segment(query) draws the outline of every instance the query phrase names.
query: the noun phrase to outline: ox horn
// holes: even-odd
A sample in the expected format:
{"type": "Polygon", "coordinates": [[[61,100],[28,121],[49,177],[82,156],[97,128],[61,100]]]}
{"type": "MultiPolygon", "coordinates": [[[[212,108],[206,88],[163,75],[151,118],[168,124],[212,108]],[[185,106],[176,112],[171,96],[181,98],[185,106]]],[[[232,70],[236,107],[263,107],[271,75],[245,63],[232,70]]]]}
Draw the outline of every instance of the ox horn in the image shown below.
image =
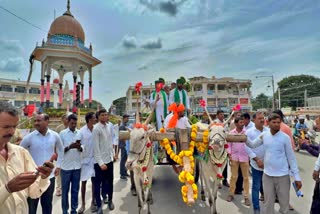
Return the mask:
{"type": "Polygon", "coordinates": [[[139,111],[137,111],[136,114],[136,119],[135,123],[137,124],[140,123],[140,118],[139,111]]]}
{"type": "Polygon", "coordinates": [[[205,105],[204,109],[207,115],[210,122],[209,124],[212,124],[213,122],[209,113],[206,106],[205,105]]]}
{"type": "Polygon", "coordinates": [[[136,101],[137,105],[136,118],[136,119],[135,123],[138,124],[140,123],[140,119],[139,108],[139,100],[138,102],[139,98],[137,98],[137,103],[136,101]]]}
{"type": "Polygon", "coordinates": [[[225,126],[231,119],[234,113],[234,112],[233,110],[229,117],[223,124],[225,126]]]}

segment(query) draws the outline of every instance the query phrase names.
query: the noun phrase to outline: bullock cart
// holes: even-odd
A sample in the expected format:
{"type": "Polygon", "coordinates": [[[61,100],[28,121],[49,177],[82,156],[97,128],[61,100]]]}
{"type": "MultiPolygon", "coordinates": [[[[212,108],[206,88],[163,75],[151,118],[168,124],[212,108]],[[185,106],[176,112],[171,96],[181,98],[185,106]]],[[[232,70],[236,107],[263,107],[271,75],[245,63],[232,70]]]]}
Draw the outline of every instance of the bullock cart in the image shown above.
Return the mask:
{"type": "MultiPolygon", "coordinates": [[[[199,128],[195,131],[195,126],[192,126],[192,129],[170,129],[165,132],[161,131],[154,131],[148,132],[148,137],[150,141],[159,141],[163,147],[165,147],[167,152],[174,161],[179,165],[183,166],[183,170],[179,176],[179,180],[184,184],[181,189],[182,194],[184,202],[190,205],[194,204],[197,197],[198,192],[194,177],[197,177],[195,159],[193,156],[195,147],[198,148],[195,144],[198,142],[207,142],[207,146],[205,149],[206,151],[209,147],[219,143],[219,142],[214,139],[216,135],[217,135],[223,138],[223,143],[221,141],[222,149],[225,142],[242,142],[246,141],[246,135],[234,135],[226,134],[223,130],[223,134],[215,133],[210,132],[216,132],[217,130],[210,128],[210,130],[202,130],[199,128]],[[177,146],[177,152],[173,153],[171,146],[167,143],[171,141],[175,141],[177,146]]],[[[130,132],[126,131],[120,131],[119,138],[121,140],[125,140],[130,139],[130,132]]]]}

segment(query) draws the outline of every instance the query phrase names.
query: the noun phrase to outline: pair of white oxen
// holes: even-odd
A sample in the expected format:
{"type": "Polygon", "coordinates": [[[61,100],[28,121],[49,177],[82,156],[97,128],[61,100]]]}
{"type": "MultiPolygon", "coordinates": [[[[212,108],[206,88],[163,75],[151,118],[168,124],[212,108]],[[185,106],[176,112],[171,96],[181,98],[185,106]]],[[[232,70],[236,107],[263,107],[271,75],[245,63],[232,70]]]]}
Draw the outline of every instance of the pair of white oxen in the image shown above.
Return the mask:
{"type": "MultiPolygon", "coordinates": [[[[151,188],[154,164],[153,158],[152,145],[151,148],[151,153],[149,147],[156,133],[155,128],[148,124],[152,116],[150,114],[144,124],[139,125],[132,129],[130,133],[130,149],[126,165],[126,167],[134,172],[134,180],[138,196],[138,205],[139,213],[146,209],[147,214],[151,213],[150,204],[153,202],[150,190],[151,188]]],[[[224,169],[227,163],[226,158],[226,150],[223,145],[228,141],[235,141],[233,142],[245,141],[246,137],[244,136],[233,136],[227,135],[222,125],[216,125],[211,121],[210,125],[198,123],[197,125],[200,130],[209,128],[209,142],[208,147],[215,148],[209,151],[209,161],[199,161],[199,165],[201,186],[201,197],[203,201],[205,198],[203,187],[203,183],[205,184],[210,206],[210,213],[213,214],[217,213],[216,206],[217,193],[219,181],[217,175],[218,169],[217,162],[218,160],[220,164],[222,159],[225,159],[219,167],[220,173],[224,169]]],[[[120,133],[120,138],[128,138],[128,133],[120,133]]],[[[140,122],[139,118],[136,118],[137,124],[140,122]]]]}

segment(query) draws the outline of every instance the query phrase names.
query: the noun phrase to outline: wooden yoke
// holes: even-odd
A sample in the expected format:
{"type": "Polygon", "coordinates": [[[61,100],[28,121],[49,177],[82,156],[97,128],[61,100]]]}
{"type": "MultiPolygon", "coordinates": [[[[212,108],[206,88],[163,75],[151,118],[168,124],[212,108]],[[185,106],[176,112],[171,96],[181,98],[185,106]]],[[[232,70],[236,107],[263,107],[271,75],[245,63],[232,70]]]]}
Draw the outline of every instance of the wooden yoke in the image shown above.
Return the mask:
{"type": "MultiPolygon", "coordinates": [[[[161,133],[157,131],[152,133],[150,133],[150,140],[153,141],[161,141],[165,138],[168,138],[169,141],[176,141],[176,139],[175,132],[172,132],[171,130],[164,133],[161,133]]],[[[246,142],[247,136],[242,134],[227,134],[226,137],[226,141],[232,143],[246,142]]],[[[129,131],[120,131],[119,136],[119,140],[128,140],[130,139],[130,135],[129,131]]],[[[203,133],[200,131],[198,131],[197,136],[195,141],[198,142],[202,142],[203,140],[203,133]]],[[[185,131],[188,133],[188,130],[185,131]]]]}

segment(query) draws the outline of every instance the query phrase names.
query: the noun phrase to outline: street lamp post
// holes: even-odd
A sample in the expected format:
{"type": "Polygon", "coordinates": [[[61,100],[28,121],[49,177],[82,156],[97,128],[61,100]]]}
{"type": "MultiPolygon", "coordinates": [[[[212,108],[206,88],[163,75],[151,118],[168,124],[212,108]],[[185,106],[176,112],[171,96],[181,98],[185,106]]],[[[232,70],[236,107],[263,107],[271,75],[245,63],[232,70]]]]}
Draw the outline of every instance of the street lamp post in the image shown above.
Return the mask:
{"type": "Polygon", "coordinates": [[[275,94],[274,87],[274,76],[272,75],[258,75],[260,76],[256,76],[256,78],[265,78],[263,77],[271,78],[272,82],[272,93],[273,91],[272,98],[272,110],[275,110],[275,101],[274,92],[275,94]]]}

